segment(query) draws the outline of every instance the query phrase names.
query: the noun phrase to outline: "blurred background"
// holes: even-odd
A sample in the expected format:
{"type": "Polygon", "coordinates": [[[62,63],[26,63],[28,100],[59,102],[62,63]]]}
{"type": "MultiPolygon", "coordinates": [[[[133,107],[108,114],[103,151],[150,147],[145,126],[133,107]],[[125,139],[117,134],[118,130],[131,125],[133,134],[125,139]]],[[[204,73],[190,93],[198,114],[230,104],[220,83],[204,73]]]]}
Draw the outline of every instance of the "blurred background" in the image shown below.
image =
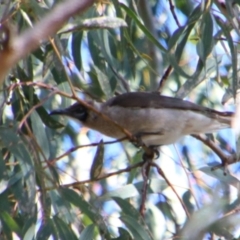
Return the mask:
{"type": "MultiPolygon", "coordinates": [[[[154,167],[150,171],[146,195],[144,215],[139,210],[143,197],[144,181],[140,167],[130,167],[142,160],[143,150],[126,141],[111,144],[113,140],[83,126],[79,123],[66,117],[48,116],[50,111],[57,108],[65,108],[76,101],[72,96],[73,91],[80,99],[103,102],[115,95],[130,91],[157,91],[164,95],[183,98],[201,105],[223,111],[235,111],[235,102],[238,102],[239,70],[238,46],[239,40],[239,1],[202,0],[135,1],[99,0],[83,14],[71,17],[64,26],[27,57],[18,62],[5,79],[0,92],[1,115],[0,138],[0,239],[117,239],[121,240],[132,239],[239,239],[240,231],[239,164],[237,159],[234,164],[212,171],[212,167],[221,165],[222,159],[208,145],[190,136],[185,137],[173,145],[160,147],[160,156],[154,161],[164,173],[163,178],[154,167]]],[[[36,22],[41,21],[61,1],[55,0],[27,0],[21,1],[1,1],[0,15],[3,21],[9,21],[19,34],[30,28],[34,28],[36,22]]],[[[238,132],[229,129],[204,136],[210,141],[227,157],[238,156],[238,132]]]]}

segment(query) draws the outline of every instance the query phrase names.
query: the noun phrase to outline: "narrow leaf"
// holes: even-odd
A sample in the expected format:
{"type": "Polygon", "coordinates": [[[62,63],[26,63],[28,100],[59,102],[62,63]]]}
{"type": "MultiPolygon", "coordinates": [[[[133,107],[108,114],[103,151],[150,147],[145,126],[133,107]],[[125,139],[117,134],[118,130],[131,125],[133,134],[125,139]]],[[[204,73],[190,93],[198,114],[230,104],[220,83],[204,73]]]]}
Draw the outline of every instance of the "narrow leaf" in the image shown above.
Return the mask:
{"type": "Polygon", "coordinates": [[[82,64],[81,59],[81,46],[83,34],[83,32],[76,32],[78,33],[73,33],[72,38],[71,46],[71,50],[75,65],[80,72],[82,64]]]}
{"type": "Polygon", "coordinates": [[[211,15],[208,11],[207,13],[205,13],[202,20],[201,29],[201,37],[197,45],[197,51],[199,56],[204,63],[206,59],[211,52],[213,47],[213,23],[211,15]]]}
{"type": "Polygon", "coordinates": [[[103,140],[101,140],[98,145],[97,150],[94,157],[90,172],[90,175],[91,179],[95,179],[98,178],[101,173],[102,168],[103,164],[104,152],[104,147],[103,140]]]}
{"type": "Polygon", "coordinates": [[[79,240],[90,240],[94,239],[94,234],[95,224],[90,224],[92,225],[87,226],[81,233],[79,240]]]}
{"type": "Polygon", "coordinates": [[[149,233],[149,232],[144,229],[144,226],[138,223],[135,218],[128,216],[122,216],[120,219],[122,220],[132,234],[134,239],[143,240],[153,240],[153,238],[149,233]]]}
{"type": "Polygon", "coordinates": [[[110,239],[110,235],[109,235],[107,227],[103,218],[97,211],[96,209],[95,209],[86,201],[74,191],[69,189],[63,188],[61,190],[62,197],[64,197],[64,199],[68,200],[68,202],[73,204],[79,208],[83,214],[86,214],[100,229],[106,239],[110,239]]]}
{"type": "Polygon", "coordinates": [[[141,22],[138,18],[136,14],[128,7],[122,3],[120,3],[120,7],[123,8],[126,13],[135,21],[138,26],[144,33],[149,39],[152,43],[156,45],[158,48],[164,52],[166,52],[165,46],[164,48],[159,42],[151,33],[141,22]]]}

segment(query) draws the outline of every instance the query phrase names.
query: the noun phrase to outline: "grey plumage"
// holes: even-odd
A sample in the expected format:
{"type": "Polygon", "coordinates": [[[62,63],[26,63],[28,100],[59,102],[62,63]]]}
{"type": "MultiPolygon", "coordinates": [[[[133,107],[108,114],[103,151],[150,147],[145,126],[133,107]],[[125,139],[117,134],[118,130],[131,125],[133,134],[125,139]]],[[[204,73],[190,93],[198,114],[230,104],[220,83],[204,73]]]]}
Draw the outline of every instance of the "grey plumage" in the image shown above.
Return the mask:
{"type": "MultiPolygon", "coordinates": [[[[204,133],[209,133],[224,128],[230,127],[232,112],[221,112],[192,103],[178,98],[174,98],[160,95],[158,93],[140,92],[132,92],[123,94],[110,99],[104,103],[93,103],[94,107],[100,112],[104,114],[130,132],[134,135],[140,136],[142,141],[148,146],[154,146],[170,144],[175,142],[184,135],[204,133]]],[[[53,114],[61,114],[69,116],[79,120],[83,124],[90,128],[98,131],[108,136],[115,138],[121,138],[125,136],[121,129],[111,122],[107,121],[96,113],[86,108],[78,103],[76,103],[71,106],[63,110],[56,110],[50,113],[53,114]]]]}

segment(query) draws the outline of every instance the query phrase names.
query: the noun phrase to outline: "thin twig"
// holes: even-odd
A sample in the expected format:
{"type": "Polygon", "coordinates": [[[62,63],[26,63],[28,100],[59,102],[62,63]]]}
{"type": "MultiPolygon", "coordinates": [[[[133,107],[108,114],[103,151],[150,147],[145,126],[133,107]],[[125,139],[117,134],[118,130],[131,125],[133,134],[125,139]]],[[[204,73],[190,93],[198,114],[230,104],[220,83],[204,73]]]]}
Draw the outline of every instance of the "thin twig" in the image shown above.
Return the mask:
{"type": "Polygon", "coordinates": [[[27,114],[25,114],[25,115],[21,121],[18,126],[18,129],[21,129],[23,124],[25,123],[27,119],[31,114],[34,110],[41,106],[42,106],[45,101],[49,100],[49,98],[53,95],[57,93],[54,91],[49,94],[48,95],[48,96],[42,99],[39,103],[35,105],[29,110],[27,114]]]}
{"type": "Polygon", "coordinates": [[[14,89],[20,86],[36,86],[40,88],[44,88],[50,90],[50,91],[54,91],[55,93],[68,98],[72,98],[72,95],[62,91],[58,89],[58,88],[51,85],[40,82],[33,82],[29,81],[31,82],[21,82],[15,83],[11,85],[10,86],[8,89],[9,92],[14,91],[14,89]]]}
{"type": "MultiPolygon", "coordinates": [[[[105,179],[112,176],[120,174],[126,172],[130,172],[131,170],[136,168],[139,167],[143,166],[144,162],[143,160],[142,162],[140,162],[126,168],[119,170],[115,172],[109,173],[100,177],[97,177],[99,178],[93,180],[91,179],[90,179],[83,181],[76,182],[68,184],[64,184],[60,186],[64,187],[78,187],[80,185],[90,183],[104,179],[105,179]]],[[[48,189],[46,190],[50,190],[52,189],[48,189]]]]}
{"type": "Polygon", "coordinates": [[[67,79],[69,85],[73,96],[76,97],[77,94],[76,93],[73,85],[71,79],[70,80],[68,73],[67,75],[66,67],[63,63],[62,61],[62,57],[56,44],[55,43],[54,39],[50,38],[49,39],[49,40],[52,46],[54,51],[57,56],[60,63],[61,63],[62,67],[64,70],[65,75],[67,79]]]}
{"type": "Polygon", "coordinates": [[[175,6],[173,5],[172,0],[169,0],[169,2],[170,10],[176,23],[179,28],[181,27],[180,23],[176,15],[174,10],[175,6]]]}
{"type": "MultiPolygon", "coordinates": [[[[49,160],[47,161],[48,165],[42,168],[47,168],[49,164],[50,165],[53,165],[59,160],[73,152],[81,148],[92,147],[97,146],[101,143],[98,142],[97,143],[93,143],[89,144],[81,145],[74,147],[73,147],[69,149],[64,153],[57,157],[51,160],[49,160]]],[[[126,138],[127,137],[119,139],[113,141],[109,141],[103,142],[104,145],[117,143],[125,140],[126,138]]]]}
{"type": "Polygon", "coordinates": [[[142,167],[142,174],[143,180],[142,195],[141,202],[140,206],[139,211],[142,217],[144,217],[145,211],[146,209],[145,204],[147,196],[147,192],[149,181],[149,175],[151,167],[151,164],[154,158],[155,153],[159,154],[157,150],[153,148],[147,148],[147,151],[145,151],[142,158],[143,158],[144,163],[142,167]]]}
{"type": "Polygon", "coordinates": [[[113,73],[115,74],[122,84],[122,85],[126,91],[126,92],[130,92],[130,88],[129,84],[125,78],[124,80],[124,77],[120,74],[113,68],[111,64],[109,64],[109,66],[113,73]]]}
{"type": "Polygon", "coordinates": [[[156,168],[158,173],[162,176],[168,185],[172,190],[173,191],[180,202],[182,206],[185,211],[186,214],[189,219],[190,215],[187,208],[182,200],[169,180],[168,179],[162,170],[156,163],[152,162],[151,165],[156,168]]]}
{"type": "Polygon", "coordinates": [[[177,149],[175,144],[174,143],[174,147],[180,161],[180,163],[184,171],[188,181],[189,189],[195,201],[195,203],[198,209],[200,209],[200,207],[197,201],[197,199],[194,193],[191,181],[188,173],[185,166],[184,166],[182,157],[180,155],[178,149],[177,149]]]}
{"type": "Polygon", "coordinates": [[[218,167],[225,167],[227,165],[237,162],[237,159],[235,154],[227,155],[216,145],[213,141],[206,137],[207,136],[202,134],[197,135],[197,134],[190,135],[197,139],[201,141],[211,149],[215,153],[216,153],[221,160],[222,162],[221,166],[218,167]]]}
{"type": "Polygon", "coordinates": [[[166,81],[171,73],[173,69],[173,68],[170,64],[167,69],[165,71],[160,81],[159,82],[159,86],[157,91],[161,93],[166,82],[166,81]]]}
{"type": "Polygon", "coordinates": [[[149,181],[148,182],[149,178],[149,174],[151,165],[151,160],[147,161],[146,160],[144,164],[143,163],[142,169],[143,183],[141,199],[141,203],[140,206],[139,211],[142,217],[144,217],[146,208],[145,205],[146,200],[147,196],[147,192],[149,181]]]}

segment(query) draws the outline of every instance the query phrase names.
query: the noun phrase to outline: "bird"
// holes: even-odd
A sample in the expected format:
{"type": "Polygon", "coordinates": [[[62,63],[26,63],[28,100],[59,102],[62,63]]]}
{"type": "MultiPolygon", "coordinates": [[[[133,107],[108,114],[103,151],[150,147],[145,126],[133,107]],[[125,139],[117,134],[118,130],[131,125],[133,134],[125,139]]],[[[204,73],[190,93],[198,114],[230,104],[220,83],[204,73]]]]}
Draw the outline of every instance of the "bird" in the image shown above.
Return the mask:
{"type": "Polygon", "coordinates": [[[64,109],[57,109],[50,112],[50,115],[64,115],[78,120],[85,126],[112,138],[119,139],[126,137],[126,133],[124,133],[123,129],[127,130],[134,136],[141,140],[141,143],[148,147],[154,147],[176,143],[182,137],[186,135],[206,133],[211,133],[226,128],[230,128],[231,124],[231,119],[234,113],[232,112],[223,112],[198,105],[189,101],[174,97],[164,96],[157,92],[127,92],[111,98],[103,103],[93,101],[89,104],[102,114],[99,114],[77,102],[70,106],[64,109]],[[107,116],[111,121],[106,120],[103,115],[107,116]]]}

